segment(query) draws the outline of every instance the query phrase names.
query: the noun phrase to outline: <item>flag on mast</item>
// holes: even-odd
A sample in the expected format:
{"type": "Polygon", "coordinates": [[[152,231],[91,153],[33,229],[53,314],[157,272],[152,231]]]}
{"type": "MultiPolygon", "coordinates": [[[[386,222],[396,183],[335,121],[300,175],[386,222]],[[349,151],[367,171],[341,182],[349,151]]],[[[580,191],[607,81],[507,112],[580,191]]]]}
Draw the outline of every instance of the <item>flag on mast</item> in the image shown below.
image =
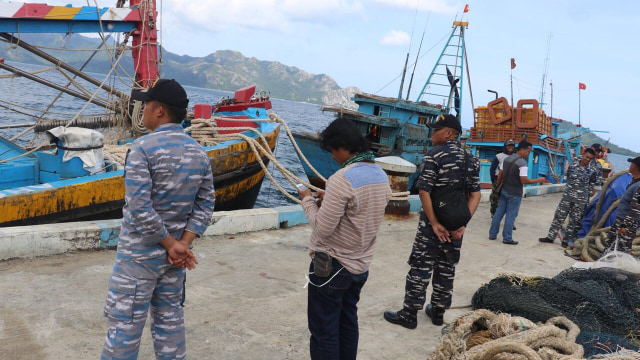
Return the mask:
{"type": "Polygon", "coordinates": [[[515,69],[516,67],[515,58],[511,58],[511,69],[515,69]]]}
{"type": "Polygon", "coordinates": [[[586,90],[586,85],[583,83],[579,83],[579,90],[586,90]]]}
{"type": "Polygon", "coordinates": [[[469,10],[469,4],[466,4],[464,8],[464,9],[463,13],[467,13],[469,10]]]}

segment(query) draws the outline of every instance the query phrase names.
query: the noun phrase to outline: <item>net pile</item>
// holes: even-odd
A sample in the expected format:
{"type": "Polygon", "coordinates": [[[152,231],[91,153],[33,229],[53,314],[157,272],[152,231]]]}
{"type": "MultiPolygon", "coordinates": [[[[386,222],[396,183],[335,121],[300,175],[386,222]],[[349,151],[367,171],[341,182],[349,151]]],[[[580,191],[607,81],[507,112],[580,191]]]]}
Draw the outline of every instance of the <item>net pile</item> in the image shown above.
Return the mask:
{"type": "MultiPolygon", "coordinates": [[[[608,268],[599,268],[586,270],[570,269],[564,271],[552,278],[537,277],[527,278],[515,276],[500,276],[477,290],[472,299],[473,309],[485,309],[524,317],[535,322],[544,322],[553,317],[564,316],[580,327],[582,333],[589,333],[601,336],[609,335],[634,340],[640,335],[640,275],[620,270],[608,268]]],[[[597,349],[589,347],[592,343],[588,341],[582,345],[588,346],[591,352],[596,353],[597,349]]],[[[637,341],[631,341],[631,349],[638,350],[637,341]]]]}

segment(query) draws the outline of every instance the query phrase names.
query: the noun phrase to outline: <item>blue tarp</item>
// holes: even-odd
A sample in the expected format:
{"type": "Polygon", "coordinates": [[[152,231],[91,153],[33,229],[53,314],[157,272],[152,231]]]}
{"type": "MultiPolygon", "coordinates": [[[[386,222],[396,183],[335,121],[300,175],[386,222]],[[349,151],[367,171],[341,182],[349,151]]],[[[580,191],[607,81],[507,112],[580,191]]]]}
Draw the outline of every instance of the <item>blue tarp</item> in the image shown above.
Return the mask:
{"type": "MultiPolygon", "coordinates": [[[[623,175],[622,175],[616,179],[607,187],[599,216],[597,221],[599,221],[613,202],[622,196],[628,185],[632,181],[632,176],[628,173],[623,175]]],[[[583,219],[581,228],[577,237],[582,238],[586,236],[590,230],[592,221],[595,215],[596,206],[599,198],[602,194],[598,193],[595,199],[588,207],[583,219]]],[[[603,227],[611,226],[615,220],[617,212],[616,208],[611,214],[608,220],[604,223],[603,227]]]]}

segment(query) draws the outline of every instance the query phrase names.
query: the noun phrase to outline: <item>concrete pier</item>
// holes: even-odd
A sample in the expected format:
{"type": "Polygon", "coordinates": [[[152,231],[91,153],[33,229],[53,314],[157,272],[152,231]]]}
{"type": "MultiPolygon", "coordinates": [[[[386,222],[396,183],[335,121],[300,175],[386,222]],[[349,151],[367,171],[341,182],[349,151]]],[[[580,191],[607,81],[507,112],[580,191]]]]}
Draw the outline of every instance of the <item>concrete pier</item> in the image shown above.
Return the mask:
{"type": "MultiPolygon", "coordinates": [[[[188,274],[185,306],[188,358],[196,359],[308,359],[309,336],[306,320],[306,294],[304,274],[310,264],[307,249],[310,230],[305,224],[293,228],[269,230],[231,235],[212,235],[196,240],[195,249],[200,265],[188,274]]],[[[0,359],[97,359],[107,330],[102,311],[115,254],[114,250],[68,252],[54,256],[0,261],[0,359]]],[[[541,244],[536,239],[545,235],[561,194],[524,198],[513,238],[521,243],[516,246],[502,245],[500,235],[497,241],[487,240],[490,221],[488,203],[482,203],[467,229],[454,288],[453,309],[445,313],[445,323],[468,311],[472,294],[483,284],[502,273],[552,276],[575,262],[564,255],[559,244],[541,244]]],[[[408,330],[388,323],[381,317],[384,310],[401,308],[408,258],[417,226],[416,213],[410,219],[386,219],[380,229],[377,249],[359,305],[360,330],[359,359],[425,359],[439,340],[441,328],[433,326],[422,311],[418,316],[418,329],[408,330]]],[[[147,322],[140,351],[139,359],[154,359],[153,350],[147,322]]],[[[294,212],[287,217],[278,212],[265,214],[270,226],[283,221],[297,222],[294,212]]],[[[109,231],[106,227],[98,231],[108,243],[109,231]]],[[[236,221],[235,226],[258,226],[236,221]]]]}

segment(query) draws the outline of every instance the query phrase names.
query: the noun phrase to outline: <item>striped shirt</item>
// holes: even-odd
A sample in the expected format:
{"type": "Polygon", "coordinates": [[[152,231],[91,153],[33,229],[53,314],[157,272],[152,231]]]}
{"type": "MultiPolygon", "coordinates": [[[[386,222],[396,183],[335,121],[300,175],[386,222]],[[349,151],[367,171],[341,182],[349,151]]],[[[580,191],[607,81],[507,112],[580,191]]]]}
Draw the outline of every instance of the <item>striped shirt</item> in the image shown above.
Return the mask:
{"type": "Polygon", "coordinates": [[[316,250],[325,251],[333,257],[352,274],[360,274],[368,271],[375,249],[377,233],[384,216],[385,208],[391,196],[391,191],[386,173],[378,165],[373,163],[357,162],[339,170],[327,180],[324,199],[319,209],[311,195],[306,197],[302,200],[302,206],[313,230],[310,241],[311,254],[316,250]]]}

